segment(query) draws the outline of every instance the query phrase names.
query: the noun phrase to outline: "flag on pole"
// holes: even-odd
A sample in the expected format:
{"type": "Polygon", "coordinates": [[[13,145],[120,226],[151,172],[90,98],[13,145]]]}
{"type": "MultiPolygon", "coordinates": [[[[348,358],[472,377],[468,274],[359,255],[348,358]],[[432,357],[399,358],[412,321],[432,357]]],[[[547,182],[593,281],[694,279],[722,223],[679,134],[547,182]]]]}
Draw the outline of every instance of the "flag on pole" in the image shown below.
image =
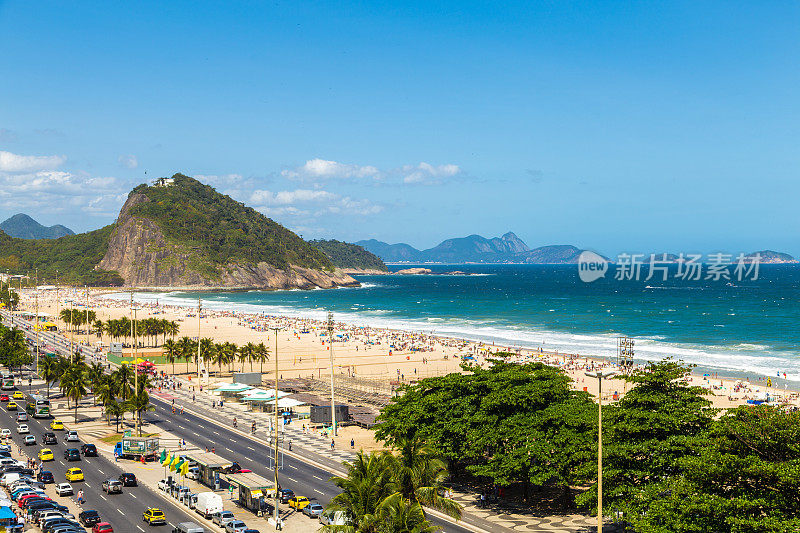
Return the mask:
{"type": "Polygon", "coordinates": [[[170,471],[175,471],[175,468],[178,463],[180,460],[179,456],[175,455],[170,464],[170,471]]]}
{"type": "Polygon", "coordinates": [[[178,473],[180,473],[181,468],[185,461],[183,458],[180,458],[179,462],[175,465],[175,471],[178,473]]]}
{"type": "Polygon", "coordinates": [[[168,452],[165,457],[164,461],[162,461],[162,466],[168,466],[172,459],[171,454],[168,452]]]}
{"type": "Polygon", "coordinates": [[[186,476],[188,472],[189,467],[189,463],[190,462],[186,461],[182,464],[181,471],[181,475],[186,476]]]}
{"type": "Polygon", "coordinates": [[[159,462],[163,464],[166,458],[166,453],[167,455],[166,449],[162,449],[160,456],[159,462]]]}

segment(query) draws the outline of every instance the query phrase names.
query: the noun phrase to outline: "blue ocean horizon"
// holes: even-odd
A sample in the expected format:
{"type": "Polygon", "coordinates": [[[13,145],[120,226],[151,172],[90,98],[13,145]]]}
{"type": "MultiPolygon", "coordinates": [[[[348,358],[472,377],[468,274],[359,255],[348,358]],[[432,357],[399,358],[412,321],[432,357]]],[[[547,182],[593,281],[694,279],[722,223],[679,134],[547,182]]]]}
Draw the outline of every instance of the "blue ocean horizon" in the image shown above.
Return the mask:
{"type": "MultiPolygon", "coordinates": [[[[331,310],[336,320],[352,324],[418,331],[506,345],[612,358],[616,353],[616,336],[625,335],[635,338],[636,361],[673,357],[697,365],[698,369],[735,377],[782,376],[785,371],[790,382],[800,382],[800,331],[800,264],[761,265],[758,279],[689,281],[670,277],[665,282],[660,279],[616,281],[611,275],[588,284],[579,280],[577,265],[419,265],[437,272],[463,271],[465,275],[356,275],[362,287],[304,291],[195,292],[139,293],[138,298],[174,305],[195,306],[198,296],[210,308],[321,319],[331,310]]],[[[389,265],[392,273],[410,265],[389,265]]]]}

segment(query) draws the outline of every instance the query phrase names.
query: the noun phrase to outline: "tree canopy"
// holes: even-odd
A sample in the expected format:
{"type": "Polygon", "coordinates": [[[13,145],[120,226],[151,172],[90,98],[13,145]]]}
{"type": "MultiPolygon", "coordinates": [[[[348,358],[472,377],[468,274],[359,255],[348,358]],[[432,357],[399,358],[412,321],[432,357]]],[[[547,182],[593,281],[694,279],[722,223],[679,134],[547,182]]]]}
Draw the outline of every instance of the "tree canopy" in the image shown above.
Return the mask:
{"type": "Polygon", "coordinates": [[[311,240],[310,244],[324,253],[331,261],[336,268],[342,268],[379,270],[384,272],[388,270],[385,264],[380,258],[366,250],[361,246],[336,240],[311,240]]]}

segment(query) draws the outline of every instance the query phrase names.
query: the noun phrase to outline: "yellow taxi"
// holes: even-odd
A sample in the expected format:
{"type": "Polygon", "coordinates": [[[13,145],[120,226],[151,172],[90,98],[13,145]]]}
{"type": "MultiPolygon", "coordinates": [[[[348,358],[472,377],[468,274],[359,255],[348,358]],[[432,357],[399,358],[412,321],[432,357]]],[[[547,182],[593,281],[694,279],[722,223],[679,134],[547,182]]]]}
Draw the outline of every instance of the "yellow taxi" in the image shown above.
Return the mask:
{"type": "Polygon", "coordinates": [[[22,400],[25,398],[24,394],[20,391],[15,391],[12,396],[13,399],[18,400],[22,400]]]}
{"type": "Polygon", "coordinates": [[[163,511],[158,508],[149,508],[144,511],[143,516],[143,521],[150,525],[165,524],[166,520],[163,511]]]}
{"type": "Polygon", "coordinates": [[[310,504],[310,502],[308,498],[300,496],[296,496],[288,500],[289,506],[294,508],[299,511],[310,504]]]}
{"type": "Polygon", "coordinates": [[[38,453],[38,459],[43,462],[52,461],[54,460],[54,455],[51,449],[47,448],[42,448],[38,453]]]}
{"type": "Polygon", "coordinates": [[[17,410],[18,406],[17,402],[11,401],[7,404],[7,409],[10,410],[17,410]]]}
{"type": "Polygon", "coordinates": [[[64,430],[64,426],[62,421],[59,419],[55,419],[50,423],[50,428],[53,430],[64,430]]]}
{"type": "Polygon", "coordinates": [[[80,481],[84,481],[84,474],[80,468],[71,468],[66,471],[66,480],[71,482],[80,481]]]}

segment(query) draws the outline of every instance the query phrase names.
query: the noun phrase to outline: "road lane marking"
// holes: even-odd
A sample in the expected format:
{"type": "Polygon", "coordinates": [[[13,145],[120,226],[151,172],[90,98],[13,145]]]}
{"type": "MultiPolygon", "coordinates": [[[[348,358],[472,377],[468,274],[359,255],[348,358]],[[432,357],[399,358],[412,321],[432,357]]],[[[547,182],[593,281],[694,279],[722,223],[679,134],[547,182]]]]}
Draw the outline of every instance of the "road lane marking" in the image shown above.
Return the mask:
{"type": "Polygon", "coordinates": [[[108,500],[107,499],[104,495],[100,494],[99,496],[104,500],[108,500]]]}
{"type": "Polygon", "coordinates": [[[316,489],[313,489],[314,491],[322,495],[324,493],[316,489]]]}
{"type": "Polygon", "coordinates": [[[118,508],[117,509],[117,510],[120,514],[124,516],[124,514],[122,510],[118,508]]]}
{"type": "Polygon", "coordinates": [[[289,476],[283,476],[285,477],[291,481],[294,482],[295,482],[297,481],[293,478],[289,476]]]}
{"type": "Polygon", "coordinates": [[[325,482],[323,481],[327,481],[326,480],[318,476],[315,475],[311,476],[319,480],[325,482]]]}
{"type": "Polygon", "coordinates": [[[98,470],[97,468],[98,472],[104,475],[104,472],[98,468],[98,470]]]}
{"type": "Polygon", "coordinates": [[[252,451],[256,451],[255,449],[249,446],[246,447],[252,451]]]}
{"type": "Polygon", "coordinates": [[[139,525],[137,525],[137,527],[140,531],[144,532],[144,529],[139,525]]]}

